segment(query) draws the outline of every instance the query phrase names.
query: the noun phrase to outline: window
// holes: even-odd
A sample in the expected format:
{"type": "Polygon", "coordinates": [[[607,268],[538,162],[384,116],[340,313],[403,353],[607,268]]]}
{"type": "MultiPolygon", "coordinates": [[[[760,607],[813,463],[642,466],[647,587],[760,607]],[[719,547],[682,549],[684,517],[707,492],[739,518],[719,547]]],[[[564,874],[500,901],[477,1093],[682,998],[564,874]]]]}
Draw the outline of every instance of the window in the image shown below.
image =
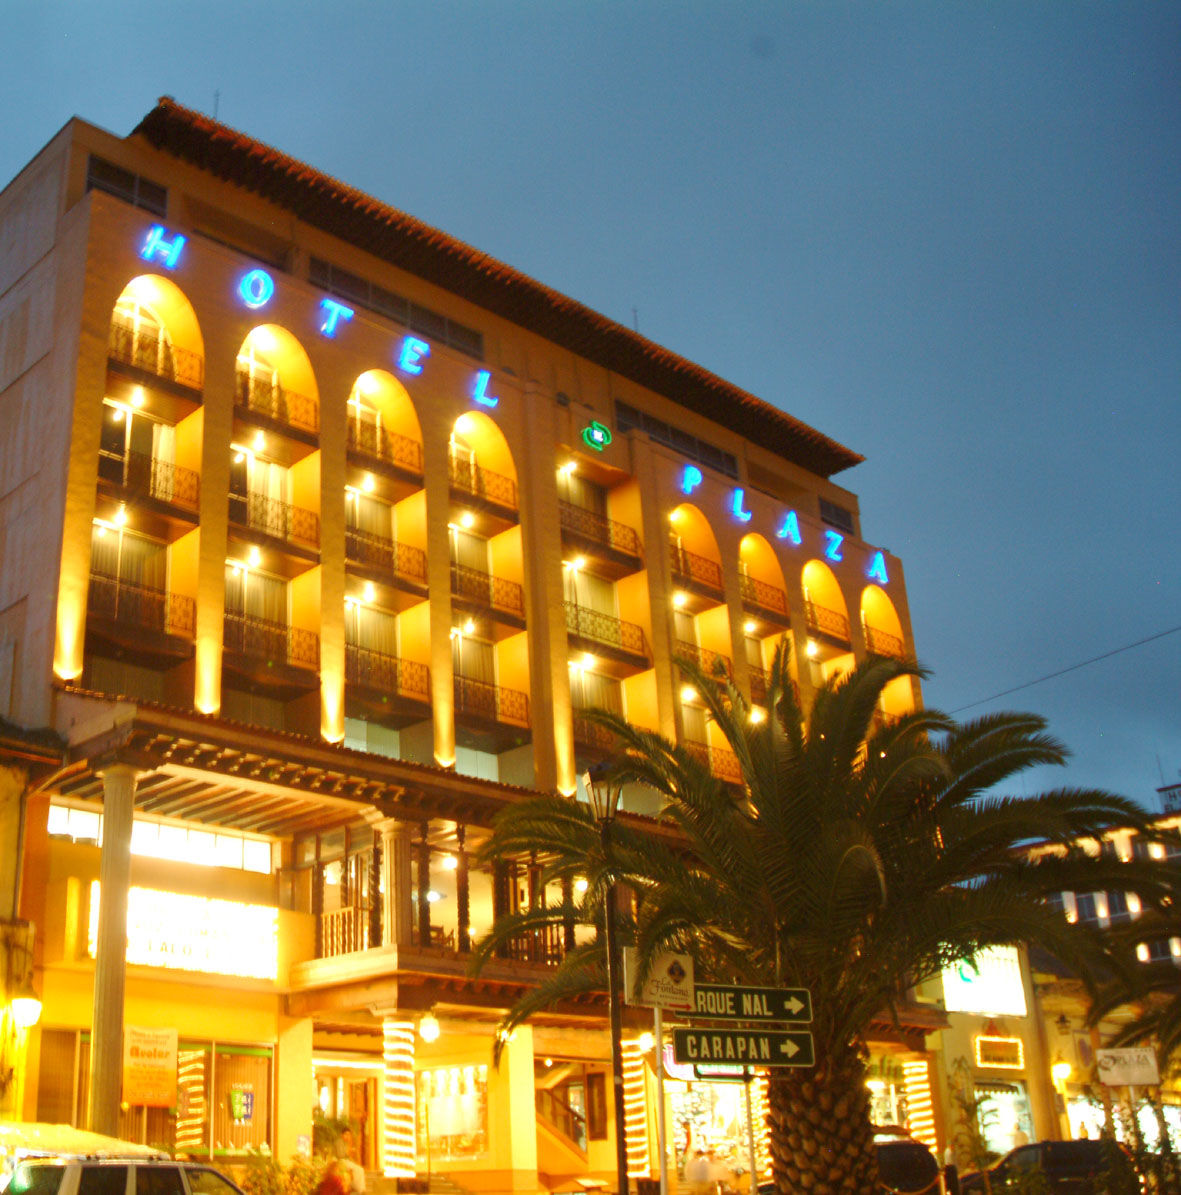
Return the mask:
{"type": "Polygon", "coordinates": [[[733,479],[738,479],[737,459],[731,454],[678,428],[617,399],[615,403],[616,426],[621,433],[635,428],[643,431],[656,441],[733,479]]]}
{"type": "Polygon", "coordinates": [[[336,297],[353,302],[401,323],[409,329],[478,359],[484,358],[482,334],[449,318],[322,259],[311,257],[309,264],[309,281],[336,297]]]}
{"type": "Polygon", "coordinates": [[[161,217],[166,217],[168,189],[101,158],[91,155],[88,161],[86,191],[99,190],[161,217]]]}
{"type": "Polygon", "coordinates": [[[559,498],[578,508],[589,511],[597,515],[605,517],[607,513],[607,493],[605,488],[592,482],[570,470],[559,470],[557,477],[557,485],[559,498]]]}
{"type": "Polygon", "coordinates": [[[1113,923],[1125,922],[1131,919],[1131,913],[1125,892],[1117,889],[1106,893],[1109,920],[1113,923]]]}
{"type": "Polygon", "coordinates": [[[1075,895],[1077,918],[1079,922],[1088,923],[1095,923],[1098,919],[1095,896],[1092,892],[1075,895]]]}
{"type": "Polygon", "coordinates": [[[846,508],[820,497],[819,502],[821,520],[852,535],[855,531],[853,513],[846,508]]]}
{"type": "Polygon", "coordinates": [[[588,1137],[593,1140],[601,1140],[607,1137],[606,1076],[601,1072],[589,1072],[586,1077],[586,1095],[587,1107],[586,1112],[588,1137]]]}

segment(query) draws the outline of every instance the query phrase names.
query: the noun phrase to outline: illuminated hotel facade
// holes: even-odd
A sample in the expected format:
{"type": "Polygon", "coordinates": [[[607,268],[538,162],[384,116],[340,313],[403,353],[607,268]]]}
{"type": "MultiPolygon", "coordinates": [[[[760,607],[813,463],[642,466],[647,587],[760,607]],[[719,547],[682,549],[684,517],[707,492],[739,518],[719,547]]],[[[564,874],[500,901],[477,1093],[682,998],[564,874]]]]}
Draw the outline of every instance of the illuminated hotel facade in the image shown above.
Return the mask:
{"type": "MultiPolygon", "coordinates": [[[[449,237],[166,99],[124,139],[72,120],[0,195],[0,469],[5,502],[0,611],[0,736],[10,925],[36,927],[27,969],[44,1002],[3,1113],[85,1125],[201,1154],[267,1146],[283,1161],[310,1145],[314,1108],[358,1125],[361,1163],[394,1176],[445,1172],[473,1190],[519,1190],[612,1173],[614,1153],[605,1000],[560,1007],[516,1032],[497,1070],[490,1057],[497,1017],[575,942],[575,931],[518,942],[473,979],[469,946],[500,913],[551,900],[536,857],[471,862],[499,808],[536,789],[585,799],[579,776],[610,747],[580,711],[604,705],[691,748],[724,780],[737,766],[675,667],[678,655],[724,668],[758,704],[774,648],[786,639],[800,696],[865,654],[914,654],[900,561],[863,538],[856,497],[830,479],[862,458],[775,408],[449,237]]],[[[884,1111],[935,1140],[926,1042],[940,1016],[918,1004],[877,1026],[873,1062],[884,1111]]],[[[645,1014],[636,1010],[626,1032],[629,1156],[637,1176],[656,1172],[650,1057],[637,1045],[645,1014]]],[[[919,690],[907,679],[886,692],[882,718],[913,708],[919,690]]],[[[627,792],[623,816],[651,816],[653,802],[627,792]]]]}

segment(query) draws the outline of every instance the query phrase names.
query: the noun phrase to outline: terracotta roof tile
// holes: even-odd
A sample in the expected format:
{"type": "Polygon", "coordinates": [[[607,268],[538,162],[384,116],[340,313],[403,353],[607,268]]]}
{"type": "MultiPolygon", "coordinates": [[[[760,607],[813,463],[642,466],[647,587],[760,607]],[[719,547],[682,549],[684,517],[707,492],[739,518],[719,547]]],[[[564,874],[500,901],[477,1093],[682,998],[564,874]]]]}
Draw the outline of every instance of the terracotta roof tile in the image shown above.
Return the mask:
{"type": "Polygon", "coordinates": [[[415,274],[734,431],[824,478],[858,463],[865,458],[800,421],[699,366],[480,251],[301,162],[163,96],[132,132],[156,147],[291,210],[301,220],[352,243],[395,266],[415,274]]]}

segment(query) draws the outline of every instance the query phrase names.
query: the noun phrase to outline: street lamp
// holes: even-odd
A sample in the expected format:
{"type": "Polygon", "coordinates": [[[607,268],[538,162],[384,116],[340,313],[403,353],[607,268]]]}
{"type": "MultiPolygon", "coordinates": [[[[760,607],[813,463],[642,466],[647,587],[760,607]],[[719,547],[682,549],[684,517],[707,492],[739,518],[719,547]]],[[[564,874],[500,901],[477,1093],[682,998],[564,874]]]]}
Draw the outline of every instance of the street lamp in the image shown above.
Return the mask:
{"type": "MultiPolygon", "coordinates": [[[[614,1103],[618,1195],[627,1195],[628,1190],[623,1063],[622,1054],[622,1005],[621,966],[615,921],[616,888],[614,875],[609,870],[605,895],[604,933],[609,1004],[614,1103]]],[[[604,860],[610,866],[612,826],[618,810],[620,786],[609,782],[606,765],[600,765],[584,773],[584,781],[595,819],[599,827],[604,860]]]]}

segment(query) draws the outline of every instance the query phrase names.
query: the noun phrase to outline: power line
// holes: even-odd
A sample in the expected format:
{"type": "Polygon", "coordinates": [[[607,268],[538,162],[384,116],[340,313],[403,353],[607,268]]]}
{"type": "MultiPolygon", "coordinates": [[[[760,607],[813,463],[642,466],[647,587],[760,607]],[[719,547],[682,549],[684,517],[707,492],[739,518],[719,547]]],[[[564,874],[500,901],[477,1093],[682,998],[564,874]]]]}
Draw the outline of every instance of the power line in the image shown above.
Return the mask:
{"type": "Polygon", "coordinates": [[[949,711],[953,715],[1066,674],[1172,634],[1181,631],[1181,624],[1074,664],[1070,666],[996,693],[989,697],[981,699],[949,711]]]}

